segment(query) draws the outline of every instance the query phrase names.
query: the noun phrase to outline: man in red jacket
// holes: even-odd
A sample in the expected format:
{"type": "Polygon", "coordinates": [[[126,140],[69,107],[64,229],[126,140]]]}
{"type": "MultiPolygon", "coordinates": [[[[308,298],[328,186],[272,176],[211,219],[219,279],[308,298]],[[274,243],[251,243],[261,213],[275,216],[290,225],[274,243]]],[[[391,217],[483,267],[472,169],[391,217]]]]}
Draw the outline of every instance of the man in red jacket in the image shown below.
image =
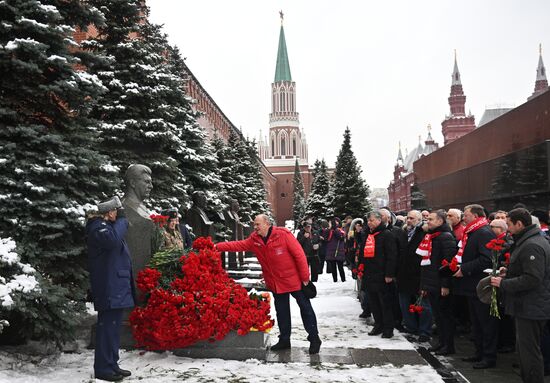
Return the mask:
{"type": "Polygon", "coordinates": [[[300,308],[302,320],[310,343],[309,354],[318,354],[322,342],[319,337],[318,333],[316,317],[309,298],[307,298],[302,290],[302,286],[309,283],[309,270],[306,257],[300,244],[290,231],[284,228],[272,226],[268,216],[261,214],[254,219],[254,232],[246,239],[241,241],[223,242],[216,244],[216,249],[221,252],[229,251],[234,252],[254,252],[261,266],[264,279],[267,287],[273,293],[277,319],[280,331],[279,342],[270,348],[274,351],[290,349],[291,322],[289,296],[292,295],[296,300],[300,308]]]}

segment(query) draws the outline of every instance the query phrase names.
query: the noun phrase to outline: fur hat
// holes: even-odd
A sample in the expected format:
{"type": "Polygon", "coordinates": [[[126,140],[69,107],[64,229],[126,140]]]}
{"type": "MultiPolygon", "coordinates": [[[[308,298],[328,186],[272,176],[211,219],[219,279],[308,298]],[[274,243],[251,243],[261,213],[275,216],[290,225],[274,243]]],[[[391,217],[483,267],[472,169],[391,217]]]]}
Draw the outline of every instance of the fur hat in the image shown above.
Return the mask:
{"type": "Polygon", "coordinates": [[[166,209],[161,211],[161,215],[170,217],[167,219],[174,219],[178,218],[178,210],[174,208],[169,208],[171,209],[166,209]]]}

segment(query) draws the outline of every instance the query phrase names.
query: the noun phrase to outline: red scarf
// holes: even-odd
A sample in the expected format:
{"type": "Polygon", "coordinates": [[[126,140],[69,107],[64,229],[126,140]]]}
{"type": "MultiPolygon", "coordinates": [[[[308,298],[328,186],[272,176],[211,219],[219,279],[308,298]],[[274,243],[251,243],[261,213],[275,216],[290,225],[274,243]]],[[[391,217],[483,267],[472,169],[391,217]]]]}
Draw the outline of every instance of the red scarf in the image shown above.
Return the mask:
{"type": "Polygon", "coordinates": [[[487,225],[489,223],[485,217],[480,217],[475,220],[469,224],[465,227],[464,234],[462,240],[458,243],[459,248],[458,252],[454,257],[459,265],[462,263],[462,258],[463,252],[466,246],[469,234],[487,225]]]}
{"type": "Polygon", "coordinates": [[[421,262],[421,266],[427,266],[432,264],[430,259],[432,251],[432,240],[441,234],[441,232],[436,232],[432,234],[426,234],[423,239],[416,251],[416,254],[420,255],[422,258],[421,262]]]}
{"type": "Polygon", "coordinates": [[[373,258],[375,255],[375,237],[381,232],[375,232],[377,233],[369,234],[365,243],[363,254],[364,258],[373,258]]]}

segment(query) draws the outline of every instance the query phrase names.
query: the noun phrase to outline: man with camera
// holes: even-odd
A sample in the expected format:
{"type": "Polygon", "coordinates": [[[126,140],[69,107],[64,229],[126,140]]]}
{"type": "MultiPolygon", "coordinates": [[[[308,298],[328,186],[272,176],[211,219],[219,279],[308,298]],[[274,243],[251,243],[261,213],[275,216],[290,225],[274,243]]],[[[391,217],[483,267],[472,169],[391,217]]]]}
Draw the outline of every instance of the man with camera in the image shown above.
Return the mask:
{"type": "Polygon", "coordinates": [[[129,250],[124,239],[128,228],[128,221],[124,215],[120,200],[115,196],[110,200],[99,204],[97,213],[89,215],[86,227],[87,243],[91,289],[95,309],[98,313],[98,317],[96,329],[94,369],[95,378],[110,381],[121,381],[123,377],[131,375],[130,371],[124,370],[118,366],[121,323],[124,309],[133,307],[135,294],[133,283],[132,266],[129,250]]]}

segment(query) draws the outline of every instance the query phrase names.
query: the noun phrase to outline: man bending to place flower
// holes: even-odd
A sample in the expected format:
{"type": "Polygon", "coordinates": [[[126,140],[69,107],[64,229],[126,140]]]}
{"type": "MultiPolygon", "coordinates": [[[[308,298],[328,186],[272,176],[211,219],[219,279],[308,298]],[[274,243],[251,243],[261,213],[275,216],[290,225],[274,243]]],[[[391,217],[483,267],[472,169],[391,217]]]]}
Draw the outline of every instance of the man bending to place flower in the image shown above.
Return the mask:
{"type": "Polygon", "coordinates": [[[322,342],[319,337],[318,333],[316,317],[309,299],[302,290],[302,285],[309,284],[309,270],[306,257],[300,244],[290,231],[284,228],[273,227],[265,214],[259,214],[254,221],[254,232],[246,239],[241,241],[223,242],[216,244],[216,249],[221,252],[239,252],[246,251],[255,253],[262,268],[263,275],[267,288],[273,292],[277,320],[280,331],[279,342],[270,348],[274,351],[290,349],[291,322],[289,296],[293,296],[300,308],[302,320],[310,343],[309,354],[318,354],[322,342]]]}

